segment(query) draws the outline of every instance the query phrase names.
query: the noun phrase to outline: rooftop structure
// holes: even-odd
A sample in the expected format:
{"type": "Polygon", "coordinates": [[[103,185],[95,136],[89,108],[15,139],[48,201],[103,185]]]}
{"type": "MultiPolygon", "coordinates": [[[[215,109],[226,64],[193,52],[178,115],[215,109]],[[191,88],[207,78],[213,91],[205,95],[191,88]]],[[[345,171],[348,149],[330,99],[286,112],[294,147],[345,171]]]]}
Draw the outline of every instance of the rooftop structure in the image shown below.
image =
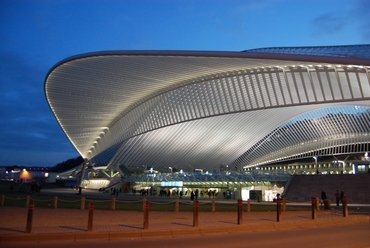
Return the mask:
{"type": "Polygon", "coordinates": [[[45,94],[50,107],[61,127],[78,152],[92,165],[111,168],[124,174],[125,168],[136,168],[166,171],[173,170],[192,171],[199,168],[205,171],[216,171],[226,167],[230,170],[238,170],[296,159],[335,154],[363,153],[370,150],[370,45],[354,45],[348,46],[266,48],[235,52],[201,51],[107,51],[79,55],[62,60],[50,70],[45,79],[45,94]]]}

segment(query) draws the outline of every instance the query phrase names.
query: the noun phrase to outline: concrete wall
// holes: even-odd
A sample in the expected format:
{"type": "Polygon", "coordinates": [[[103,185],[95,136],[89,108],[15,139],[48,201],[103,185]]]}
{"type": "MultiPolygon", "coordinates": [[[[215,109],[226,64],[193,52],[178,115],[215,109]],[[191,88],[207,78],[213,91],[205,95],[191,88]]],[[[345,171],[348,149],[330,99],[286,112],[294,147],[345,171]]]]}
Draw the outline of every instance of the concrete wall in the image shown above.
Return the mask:
{"type": "Polygon", "coordinates": [[[324,175],[293,175],[290,183],[284,195],[288,201],[295,202],[301,202],[310,201],[312,197],[320,197],[322,189],[326,192],[328,199],[330,199],[332,204],[335,203],[335,194],[336,190],[343,191],[347,197],[348,201],[348,204],[354,203],[359,204],[370,204],[370,172],[365,174],[354,174],[324,175]]]}

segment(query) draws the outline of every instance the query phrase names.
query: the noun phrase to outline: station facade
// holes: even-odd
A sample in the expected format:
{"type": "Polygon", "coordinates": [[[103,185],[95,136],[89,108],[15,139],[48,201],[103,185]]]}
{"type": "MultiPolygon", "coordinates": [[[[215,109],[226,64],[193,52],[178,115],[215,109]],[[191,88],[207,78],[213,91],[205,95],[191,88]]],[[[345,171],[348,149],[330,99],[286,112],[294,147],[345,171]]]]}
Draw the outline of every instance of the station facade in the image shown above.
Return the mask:
{"type": "MultiPolygon", "coordinates": [[[[82,185],[85,172],[98,168],[118,172],[123,183],[132,183],[134,177],[136,187],[145,183],[135,171],[157,171],[162,181],[181,182],[185,185],[197,185],[214,182],[208,189],[217,188],[215,183],[222,183],[219,191],[238,185],[238,194],[243,194],[243,184],[254,189],[256,184],[270,183],[264,191],[282,187],[280,182],[286,182],[290,173],[341,173],[366,171],[368,165],[349,164],[347,156],[358,156],[355,160],[362,161],[365,153],[369,151],[370,135],[370,45],[350,45],[345,46],[264,48],[235,52],[188,51],[104,51],[73,56],[58,63],[48,73],[45,80],[45,94],[51,110],[68,138],[85,160],[80,172],[82,185]],[[323,163],[322,158],[327,158],[329,162],[323,163]],[[299,166],[293,163],[301,160],[299,166]],[[343,161],[336,164],[330,161],[343,161]]],[[[164,187],[152,178],[152,187],[164,187]]]]}

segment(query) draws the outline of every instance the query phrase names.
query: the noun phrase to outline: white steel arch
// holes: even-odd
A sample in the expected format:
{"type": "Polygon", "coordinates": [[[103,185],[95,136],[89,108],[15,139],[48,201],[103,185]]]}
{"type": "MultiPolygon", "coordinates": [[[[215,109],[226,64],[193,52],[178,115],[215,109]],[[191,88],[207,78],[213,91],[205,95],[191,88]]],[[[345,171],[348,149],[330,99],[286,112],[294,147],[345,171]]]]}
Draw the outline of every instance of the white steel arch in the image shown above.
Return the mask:
{"type": "MultiPolygon", "coordinates": [[[[122,165],[133,167],[145,165],[164,170],[175,165],[180,169],[189,170],[192,166],[215,171],[220,164],[229,164],[236,169],[309,155],[329,147],[338,147],[369,142],[369,129],[360,126],[348,132],[348,127],[357,125],[348,118],[340,117],[324,118],[319,109],[335,109],[335,115],[341,108],[352,109],[351,115],[363,115],[367,121],[370,96],[370,64],[369,45],[354,46],[299,48],[271,48],[240,52],[145,51],[117,51],[86,54],[66,59],[52,68],[45,79],[45,91],[50,107],[67,136],[82,156],[99,164],[115,167],[122,165]],[[282,141],[275,135],[292,120],[299,117],[323,122],[319,134],[309,129],[309,124],[300,124],[291,135],[282,141]],[[332,135],[331,124],[337,121],[345,123],[332,135]],[[333,137],[327,142],[320,141],[326,137],[333,137]],[[345,139],[337,137],[341,135],[349,136],[345,139]],[[266,141],[277,140],[272,144],[266,141]],[[305,133],[311,133],[306,138],[305,133]]],[[[368,149],[367,146],[353,150],[368,149]]]]}

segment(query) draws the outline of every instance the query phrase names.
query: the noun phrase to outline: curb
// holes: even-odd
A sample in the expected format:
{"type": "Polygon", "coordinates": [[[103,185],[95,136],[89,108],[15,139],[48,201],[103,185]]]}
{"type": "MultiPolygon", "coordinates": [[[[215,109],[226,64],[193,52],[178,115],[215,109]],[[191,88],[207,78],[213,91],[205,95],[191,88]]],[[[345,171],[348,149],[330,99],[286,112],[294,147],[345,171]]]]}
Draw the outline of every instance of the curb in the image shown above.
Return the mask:
{"type": "Polygon", "coordinates": [[[51,233],[49,234],[39,234],[37,243],[38,242],[41,240],[46,241],[52,241],[67,240],[71,240],[75,241],[76,240],[76,236],[75,233],[51,233]]]}
{"type": "Polygon", "coordinates": [[[172,231],[169,229],[165,230],[147,230],[141,231],[141,236],[142,238],[146,237],[163,236],[172,236],[172,231]]]}
{"type": "Polygon", "coordinates": [[[198,228],[195,228],[191,229],[183,229],[173,230],[172,229],[171,234],[174,238],[176,236],[193,235],[195,234],[200,235],[200,229],[198,228]]]}
{"type": "Polygon", "coordinates": [[[274,223],[270,223],[272,224],[259,224],[251,225],[250,227],[251,231],[255,232],[260,231],[272,230],[276,229],[274,227],[274,223]]]}
{"type": "Polygon", "coordinates": [[[109,240],[113,239],[130,238],[141,238],[142,236],[141,231],[130,231],[126,232],[109,232],[109,240]]]}
{"type": "Polygon", "coordinates": [[[225,227],[206,227],[204,228],[200,228],[200,230],[199,230],[201,235],[213,233],[227,233],[227,228],[225,227]]]}
{"type": "Polygon", "coordinates": [[[293,228],[297,228],[297,223],[295,222],[288,222],[284,223],[281,222],[273,224],[274,228],[277,230],[289,229],[293,228]]]}
{"type": "Polygon", "coordinates": [[[226,228],[226,232],[229,234],[235,233],[246,232],[250,232],[252,231],[251,226],[252,225],[239,225],[237,226],[231,226],[226,228]]]}

